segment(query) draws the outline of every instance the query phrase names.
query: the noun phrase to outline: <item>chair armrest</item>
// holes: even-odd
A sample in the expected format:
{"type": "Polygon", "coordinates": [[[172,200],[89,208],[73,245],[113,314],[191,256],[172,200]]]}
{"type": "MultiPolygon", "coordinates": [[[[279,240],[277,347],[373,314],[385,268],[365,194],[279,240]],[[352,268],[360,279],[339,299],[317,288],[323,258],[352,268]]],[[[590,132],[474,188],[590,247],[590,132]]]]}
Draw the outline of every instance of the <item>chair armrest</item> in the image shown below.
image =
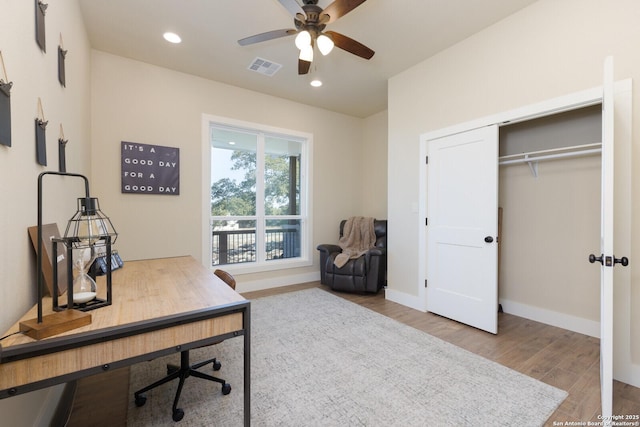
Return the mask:
{"type": "Polygon", "coordinates": [[[317,250],[328,254],[336,252],[342,252],[342,250],[339,245],[329,244],[321,244],[317,246],[317,250]]]}
{"type": "Polygon", "coordinates": [[[381,248],[375,247],[368,250],[368,255],[375,256],[381,256],[386,255],[387,249],[385,248],[381,248]]]}

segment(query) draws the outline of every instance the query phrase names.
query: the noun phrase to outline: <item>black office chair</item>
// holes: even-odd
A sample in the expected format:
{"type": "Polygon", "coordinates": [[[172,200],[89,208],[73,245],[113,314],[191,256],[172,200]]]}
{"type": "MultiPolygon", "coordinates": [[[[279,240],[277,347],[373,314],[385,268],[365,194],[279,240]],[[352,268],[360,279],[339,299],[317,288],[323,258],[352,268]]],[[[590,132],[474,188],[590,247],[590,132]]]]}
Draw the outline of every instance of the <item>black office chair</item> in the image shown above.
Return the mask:
{"type": "MultiPolygon", "coordinates": [[[[205,365],[212,364],[213,370],[217,371],[221,368],[221,364],[215,357],[190,366],[189,351],[181,351],[181,357],[180,366],[169,364],[167,366],[167,376],[139,390],[134,393],[135,403],[137,407],[143,406],[146,402],[146,397],[143,393],[175,379],[179,377],[179,382],[172,408],[172,417],[175,422],[180,421],[184,416],[184,411],[177,407],[183,386],[186,379],[190,376],[196,377],[220,383],[222,386],[222,395],[228,395],[231,391],[231,385],[222,379],[203,373],[197,370],[205,365]]],[[[214,274],[224,281],[228,285],[235,290],[236,283],[234,277],[225,271],[217,269],[214,274]]]]}

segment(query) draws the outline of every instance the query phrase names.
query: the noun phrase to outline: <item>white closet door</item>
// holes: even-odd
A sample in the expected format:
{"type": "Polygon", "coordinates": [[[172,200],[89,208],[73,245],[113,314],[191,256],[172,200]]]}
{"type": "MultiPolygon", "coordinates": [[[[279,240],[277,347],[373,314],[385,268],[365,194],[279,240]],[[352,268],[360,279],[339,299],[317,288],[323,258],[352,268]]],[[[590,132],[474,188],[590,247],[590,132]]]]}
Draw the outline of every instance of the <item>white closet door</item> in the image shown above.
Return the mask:
{"type": "Polygon", "coordinates": [[[492,333],[497,333],[497,259],[498,129],[497,124],[429,141],[428,150],[427,249],[427,310],[492,333]]]}
{"type": "Polygon", "coordinates": [[[605,62],[603,85],[602,140],[602,171],[601,204],[601,253],[599,261],[601,262],[601,334],[600,338],[601,388],[601,396],[602,414],[605,425],[609,425],[612,413],[613,377],[613,293],[614,280],[613,269],[615,264],[613,235],[614,231],[614,101],[613,74],[613,60],[610,56],[605,62]]]}

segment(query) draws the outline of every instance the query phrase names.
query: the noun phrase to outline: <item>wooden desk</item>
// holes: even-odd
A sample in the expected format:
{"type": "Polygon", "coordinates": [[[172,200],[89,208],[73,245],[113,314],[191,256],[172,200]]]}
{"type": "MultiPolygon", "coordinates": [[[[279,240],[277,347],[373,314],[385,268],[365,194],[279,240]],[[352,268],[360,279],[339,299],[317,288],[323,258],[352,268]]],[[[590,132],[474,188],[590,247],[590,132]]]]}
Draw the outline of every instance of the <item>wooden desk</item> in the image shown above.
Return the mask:
{"type": "MultiPolygon", "coordinates": [[[[250,426],[250,303],[191,257],[172,258],[126,262],[124,268],[113,271],[113,305],[91,311],[92,324],[38,341],[20,334],[9,337],[1,342],[0,359],[0,398],[5,398],[158,357],[217,342],[223,339],[244,335],[244,424],[250,426]]],[[[51,298],[44,298],[43,311],[45,315],[52,312],[51,298]]],[[[36,317],[37,307],[33,307],[20,321],[36,317]]],[[[20,330],[18,322],[1,336],[20,330]]]]}

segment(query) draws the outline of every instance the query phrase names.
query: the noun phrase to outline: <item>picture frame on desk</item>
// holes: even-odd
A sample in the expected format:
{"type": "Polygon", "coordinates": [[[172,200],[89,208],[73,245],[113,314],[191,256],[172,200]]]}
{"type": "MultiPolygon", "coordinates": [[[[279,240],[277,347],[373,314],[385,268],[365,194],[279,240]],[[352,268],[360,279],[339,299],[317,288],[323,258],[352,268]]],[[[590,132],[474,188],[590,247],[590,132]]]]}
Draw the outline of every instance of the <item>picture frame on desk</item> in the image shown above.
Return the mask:
{"type": "MultiPolygon", "coordinates": [[[[53,279],[53,265],[52,240],[55,238],[60,238],[60,236],[57,224],[53,223],[51,224],[44,224],[42,227],[42,247],[45,256],[42,257],[42,270],[45,284],[48,290],[49,295],[53,295],[54,282],[53,279]]],[[[62,295],[67,289],[67,260],[64,252],[59,254],[56,261],[58,265],[58,296],[62,295]]],[[[37,234],[37,226],[28,227],[28,232],[36,254],[38,249],[37,234]]]]}

